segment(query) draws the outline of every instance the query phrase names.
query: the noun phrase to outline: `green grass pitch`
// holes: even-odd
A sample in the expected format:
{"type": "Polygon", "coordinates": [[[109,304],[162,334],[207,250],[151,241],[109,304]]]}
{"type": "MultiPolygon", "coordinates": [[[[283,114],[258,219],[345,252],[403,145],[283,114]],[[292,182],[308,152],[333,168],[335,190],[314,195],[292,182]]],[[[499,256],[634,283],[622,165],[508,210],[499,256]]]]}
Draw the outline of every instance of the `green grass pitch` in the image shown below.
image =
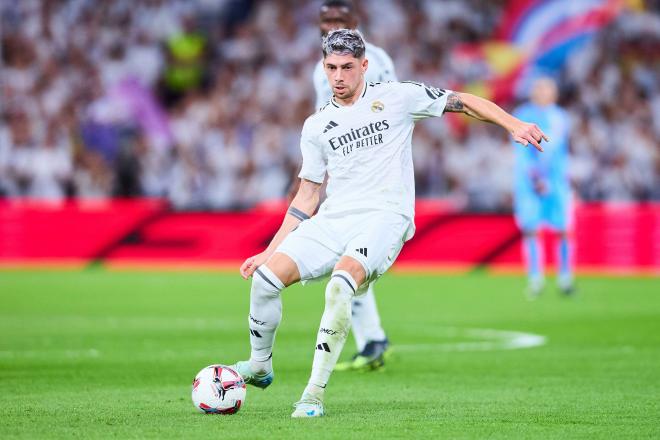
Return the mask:
{"type": "MultiPolygon", "coordinates": [[[[243,438],[258,439],[579,438],[660,438],[660,279],[585,277],[578,279],[579,293],[575,298],[562,298],[550,287],[538,301],[525,301],[522,277],[479,274],[447,276],[389,274],[377,286],[380,310],[395,352],[382,373],[334,373],[326,394],[326,418],[311,420],[291,420],[291,404],[298,399],[310,372],[314,343],[323,305],[323,284],[293,287],[284,293],[284,319],[279,331],[274,356],[276,379],[266,391],[249,388],[244,408],[235,416],[203,415],[195,411],[190,400],[190,384],[197,370],[211,363],[232,363],[249,355],[247,321],[249,284],[234,274],[142,272],[115,272],[98,269],[75,272],[0,271],[0,438],[243,438]],[[469,330],[477,328],[525,332],[547,337],[546,345],[517,350],[470,348],[485,342],[469,330]]],[[[354,351],[351,337],[344,350],[344,358],[354,351]]]]}

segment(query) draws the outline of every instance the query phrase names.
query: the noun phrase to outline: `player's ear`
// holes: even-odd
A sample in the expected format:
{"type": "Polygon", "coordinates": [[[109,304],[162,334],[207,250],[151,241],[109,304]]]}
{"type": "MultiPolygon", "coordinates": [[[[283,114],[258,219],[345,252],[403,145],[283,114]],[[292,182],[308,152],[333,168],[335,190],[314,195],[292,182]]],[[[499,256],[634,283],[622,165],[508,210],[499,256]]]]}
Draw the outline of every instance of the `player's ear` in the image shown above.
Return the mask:
{"type": "Polygon", "coordinates": [[[363,73],[367,71],[368,65],[368,59],[366,58],[364,58],[361,64],[362,69],[363,73]]]}

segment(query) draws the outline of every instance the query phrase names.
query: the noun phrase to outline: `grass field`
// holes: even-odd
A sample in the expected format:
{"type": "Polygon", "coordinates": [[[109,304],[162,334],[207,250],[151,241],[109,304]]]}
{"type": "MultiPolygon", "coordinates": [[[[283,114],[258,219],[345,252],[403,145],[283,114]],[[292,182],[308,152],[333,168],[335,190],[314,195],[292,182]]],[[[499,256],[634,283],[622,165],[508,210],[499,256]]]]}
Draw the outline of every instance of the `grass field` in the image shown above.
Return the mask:
{"type": "MultiPolygon", "coordinates": [[[[190,401],[190,382],[197,371],[210,363],[231,363],[248,355],[247,313],[249,284],[233,274],[110,272],[100,269],[77,272],[0,271],[0,438],[250,438],[255,439],[448,438],[660,438],[660,280],[656,278],[580,278],[577,298],[562,298],[551,288],[535,303],[522,297],[522,278],[481,274],[453,276],[387,275],[377,289],[383,321],[395,351],[383,373],[334,373],[326,395],[327,418],[313,420],[291,420],[290,413],[309,375],[314,342],[322,309],[322,284],[292,288],[284,293],[284,320],[279,331],[274,360],[277,380],[265,391],[249,388],[245,406],[235,417],[197,414],[190,401]],[[544,346],[511,350],[495,347],[488,332],[473,329],[490,329],[532,333],[547,338],[544,346]]],[[[350,355],[354,347],[350,338],[343,355],[350,355]]]]}

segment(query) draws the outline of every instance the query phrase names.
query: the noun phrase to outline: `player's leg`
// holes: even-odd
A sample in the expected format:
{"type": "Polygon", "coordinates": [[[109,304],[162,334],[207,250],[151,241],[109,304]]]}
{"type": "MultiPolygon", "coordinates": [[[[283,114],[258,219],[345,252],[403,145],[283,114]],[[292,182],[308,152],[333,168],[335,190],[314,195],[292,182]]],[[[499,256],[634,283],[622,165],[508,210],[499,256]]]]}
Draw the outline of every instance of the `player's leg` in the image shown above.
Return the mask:
{"type": "Polygon", "coordinates": [[[381,321],[376,302],[374,290],[374,282],[370,283],[366,293],[353,299],[353,305],[359,302],[358,311],[352,314],[352,326],[359,322],[365,342],[359,347],[361,352],[364,349],[366,344],[371,341],[384,341],[386,338],[385,332],[381,325],[381,321]]]}
{"type": "Polygon", "coordinates": [[[544,264],[543,251],[538,232],[539,231],[530,229],[523,231],[523,254],[525,259],[528,282],[528,295],[533,298],[541,294],[545,283],[544,272],[544,264]]]}
{"type": "Polygon", "coordinates": [[[562,293],[569,295],[574,293],[574,285],[572,265],[572,257],[573,247],[572,238],[570,232],[572,202],[571,200],[570,189],[566,188],[553,194],[549,204],[548,223],[559,233],[556,252],[558,263],[558,271],[557,284],[562,293]]]}
{"type": "Polygon", "coordinates": [[[324,415],[323,398],[326,386],[345,342],[350,328],[351,314],[351,304],[353,296],[366,290],[369,282],[374,281],[388,269],[397,257],[411,223],[407,218],[398,214],[383,212],[371,212],[360,216],[356,215],[347,220],[346,228],[352,232],[346,234],[345,252],[334,268],[326,289],[325,309],[317,337],[315,354],[309,383],[303,393],[301,400],[295,404],[296,409],[291,417],[313,417],[324,415]]]}
{"type": "Polygon", "coordinates": [[[343,256],[336,265],[327,284],[325,292],[325,307],[318,332],[311,376],[300,401],[296,403],[296,409],[291,417],[314,417],[323,415],[323,399],[326,386],[347,338],[351,324],[351,302],[358,288],[367,277],[361,263],[348,256],[343,256]]]}
{"type": "Polygon", "coordinates": [[[375,280],[388,269],[398,255],[404,240],[412,223],[406,218],[397,214],[389,214],[383,217],[383,213],[376,213],[377,219],[372,219],[364,223],[372,226],[363,231],[359,231],[351,236],[347,248],[347,254],[352,256],[363,264],[369,273],[369,283],[366,293],[355,297],[353,301],[353,307],[352,324],[353,328],[359,327],[365,342],[363,348],[350,361],[339,364],[337,370],[355,369],[356,370],[369,369],[373,370],[378,369],[384,365],[384,360],[389,348],[389,341],[382,327],[375,298],[374,289],[375,280]],[[370,246],[364,245],[371,242],[370,246]]]}
{"type": "Polygon", "coordinates": [[[250,307],[249,322],[251,349],[250,363],[254,372],[261,373],[271,371],[272,349],[275,337],[275,333],[281,321],[282,313],[281,290],[286,287],[300,280],[300,275],[297,267],[291,258],[281,253],[275,253],[266,264],[256,270],[256,278],[254,276],[250,298],[250,307]]]}
{"type": "Polygon", "coordinates": [[[272,352],[277,328],[281,320],[282,310],[280,293],[282,289],[302,279],[307,280],[329,272],[339,257],[338,244],[334,243],[326,231],[319,227],[315,218],[302,222],[297,229],[290,233],[267,262],[258,268],[252,278],[252,288],[250,298],[250,314],[248,319],[250,334],[251,352],[250,361],[238,362],[235,367],[248,383],[263,388],[267,387],[273,380],[272,359],[272,352]]]}
{"type": "Polygon", "coordinates": [[[521,241],[523,259],[525,264],[528,282],[527,293],[530,298],[534,298],[541,293],[544,285],[543,251],[539,240],[538,231],[541,221],[541,202],[538,196],[532,192],[523,188],[519,188],[514,194],[514,214],[517,223],[522,232],[522,243],[521,241]]]}
{"type": "MultiPolygon", "coordinates": [[[[352,302],[352,309],[351,330],[355,341],[356,349],[356,354],[362,351],[366,343],[365,331],[366,330],[363,325],[363,305],[362,298],[354,298],[352,302]]],[[[351,362],[348,362],[347,368],[350,368],[351,362]]]]}
{"type": "Polygon", "coordinates": [[[373,370],[378,369],[384,365],[384,358],[389,348],[389,342],[382,327],[380,317],[376,303],[374,291],[374,283],[370,283],[366,293],[353,299],[352,304],[352,331],[355,338],[358,350],[356,354],[348,361],[337,364],[335,370],[339,371],[368,369],[373,370]]]}
{"type": "Polygon", "coordinates": [[[275,253],[266,263],[258,268],[253,275],[250,296],[250,309],[248,321],[250,336],[251,353],[249,361],[238,362],[234,367],[243,377],[247,383],[265,389],[273,381],[272,352],[276,332],[281,320],[282,315],[281,290],[285,287],[297,282],[300,278],[299,271],[294,261],[289,257],[281,253],[275,253]]]}
{"type": "Polygon", "coordinates": [[[570,235],[565,231],[561,231],[559,234],[559,240],[557,244],[558,264],[558,277],[557,282],[560,290],[567,295],[571,295],[574,291],[573,271],[571,262],[572,260],[572,244],[570,235]]]}

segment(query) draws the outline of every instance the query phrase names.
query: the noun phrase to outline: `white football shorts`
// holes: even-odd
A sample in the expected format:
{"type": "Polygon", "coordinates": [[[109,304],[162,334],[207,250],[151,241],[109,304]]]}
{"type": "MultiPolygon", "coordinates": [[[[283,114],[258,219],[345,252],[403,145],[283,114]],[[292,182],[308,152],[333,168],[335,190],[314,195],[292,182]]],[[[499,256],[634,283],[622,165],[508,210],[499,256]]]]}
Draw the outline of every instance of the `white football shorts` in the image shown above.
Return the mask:
{"type": "Polygon", "coordinates": [[[370,282],[374,281],[389,269],[396,259],[405,241],[411,238],[414,231],[414,223],[408,218],[395,212],[369,210],[369,211],[340,215],[321,212],[309,219],[304,221],[284,239],[276,251],[289,256],[297,265],[303,284],[307,281],[317,279],[328,275],[342,256],[350,256],[361,263],[367,275],[365,280],[357,294],[363,293],[370,282]]]}

